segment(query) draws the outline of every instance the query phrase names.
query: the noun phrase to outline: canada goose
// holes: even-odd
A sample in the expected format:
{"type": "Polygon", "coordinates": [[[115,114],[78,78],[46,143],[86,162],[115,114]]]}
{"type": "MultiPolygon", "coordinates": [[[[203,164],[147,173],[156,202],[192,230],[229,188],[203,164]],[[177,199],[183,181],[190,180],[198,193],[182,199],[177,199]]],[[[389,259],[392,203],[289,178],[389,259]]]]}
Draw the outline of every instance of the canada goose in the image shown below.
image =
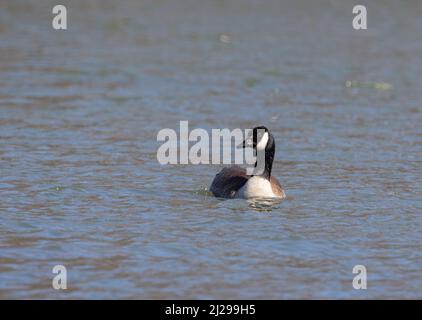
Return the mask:
{"type": "Polygon", "coordinates": [[[217,197],[230,198],[285,198],[285,194],[283,189],[279,182],[275,177],[271,176],[272,165],[275,152],[275,142],[273,136],[265,126],[259,126],[252,129],[252,137],[247,137],[242,144],[238,146],[242,148],[251,147],[258,151],[265,149],[265,167],[262,174],[258,175],[247,175],[246,169],[238,166],[227,167],[222,169],[215,177],[209,190],[217,197]]]}

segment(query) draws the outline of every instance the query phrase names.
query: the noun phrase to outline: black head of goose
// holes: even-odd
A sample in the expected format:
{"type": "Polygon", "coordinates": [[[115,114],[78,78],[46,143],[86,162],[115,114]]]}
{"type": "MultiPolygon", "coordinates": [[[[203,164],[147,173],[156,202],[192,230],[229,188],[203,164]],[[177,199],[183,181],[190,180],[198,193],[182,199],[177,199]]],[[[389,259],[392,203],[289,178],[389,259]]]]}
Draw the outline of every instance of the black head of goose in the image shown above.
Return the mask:
{"type": "MultiPolygon", "coordinates": [[[[234,166],[223,168],[215,177],[210,188],[211,192],[217,197],[230,198],[285,198],[285,194],[282,187],[276,178],[271,175],[272,168],[275,152],[275,141],[273,136],[267,128],[263,126],[259,126],[252,129],[252,134],[247,137],[239,147],[244,148],[251,147],[258,152],[265,149],[265,165],[259,174],[248,175],[245,168],[234,166]]],[[[255,162],[255,167],[258,165],[255,162]]]]}

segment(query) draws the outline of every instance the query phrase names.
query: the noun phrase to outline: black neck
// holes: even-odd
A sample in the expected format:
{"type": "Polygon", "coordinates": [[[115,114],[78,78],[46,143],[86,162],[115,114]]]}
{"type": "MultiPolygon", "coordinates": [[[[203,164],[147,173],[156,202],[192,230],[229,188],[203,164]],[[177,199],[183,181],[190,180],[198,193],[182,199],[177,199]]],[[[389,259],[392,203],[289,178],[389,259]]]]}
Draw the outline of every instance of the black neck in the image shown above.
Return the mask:
{"type": "MultiPolygon", "coordinates": [[[[265,152],[265,166],[264,171],[261,175],[257,175],[264,178],[270,180],[272,167],[275,151],[275,147],[274,143],[271,143],[271,145],[266,147],[265,152]]],[[[255,164],[255,168],[257,165],[257,161],[255,164]]]]}

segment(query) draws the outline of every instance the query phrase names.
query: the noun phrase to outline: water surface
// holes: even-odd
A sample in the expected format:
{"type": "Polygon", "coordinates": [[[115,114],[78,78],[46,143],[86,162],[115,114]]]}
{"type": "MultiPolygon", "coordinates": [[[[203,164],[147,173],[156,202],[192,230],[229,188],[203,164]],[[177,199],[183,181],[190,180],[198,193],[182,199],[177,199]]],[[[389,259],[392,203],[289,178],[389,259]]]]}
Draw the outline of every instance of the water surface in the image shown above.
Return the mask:
{"type": "Polygon", "coordinates": [[[51,27],[53,1],[2,1],[0,11],[0,298],[261,298],[422,298],[422,178],[422,139],[421,118],[422,94],[422,2],[370,1],[367,31],[352,30],[352,2],[324,1],[81,1],[61,1],[68,9],[68,31],[54,31],[51,27]],[[162,166],[156,161],[157,133],[162,128],[178,129],[180,120],[188,120],[191,128],[250,128],[264,123],[276,138],[276,159],[272,170],[286,188],[287,199],[271,207],[240,200],[223,201],[209,196],[206,191],[220,166],[162,166]],[[68,291],[57,291],[51,288],[52,269],[58,263],[68,267],[68,291]],[[368,290],[354,290],[352,268],[359,263],[368,269],[368,290]]]}

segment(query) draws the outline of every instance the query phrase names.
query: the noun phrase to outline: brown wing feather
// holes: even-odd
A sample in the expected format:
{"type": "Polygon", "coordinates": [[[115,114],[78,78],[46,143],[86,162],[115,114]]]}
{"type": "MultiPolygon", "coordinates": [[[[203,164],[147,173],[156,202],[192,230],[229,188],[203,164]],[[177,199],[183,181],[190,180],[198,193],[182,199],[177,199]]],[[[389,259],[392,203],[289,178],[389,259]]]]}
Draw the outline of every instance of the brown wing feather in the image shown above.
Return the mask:
{"type": "Polygon", "coordinates": [[[229,198],[233,198],[238,190],[243,187],[250,177],[246,173],[246,169],[242,168],[238,166],[234,166],[228,167],[222,169],[215,177],[210,188],[211,192],[217,197],[229,198]]]}
{"type": "Polygon", "coordinates": [[[270,181],[273,193],[281,198],[285,198],[285,194],[283,188],[279,182],[276,177],[271,176],[270,181]]]}

